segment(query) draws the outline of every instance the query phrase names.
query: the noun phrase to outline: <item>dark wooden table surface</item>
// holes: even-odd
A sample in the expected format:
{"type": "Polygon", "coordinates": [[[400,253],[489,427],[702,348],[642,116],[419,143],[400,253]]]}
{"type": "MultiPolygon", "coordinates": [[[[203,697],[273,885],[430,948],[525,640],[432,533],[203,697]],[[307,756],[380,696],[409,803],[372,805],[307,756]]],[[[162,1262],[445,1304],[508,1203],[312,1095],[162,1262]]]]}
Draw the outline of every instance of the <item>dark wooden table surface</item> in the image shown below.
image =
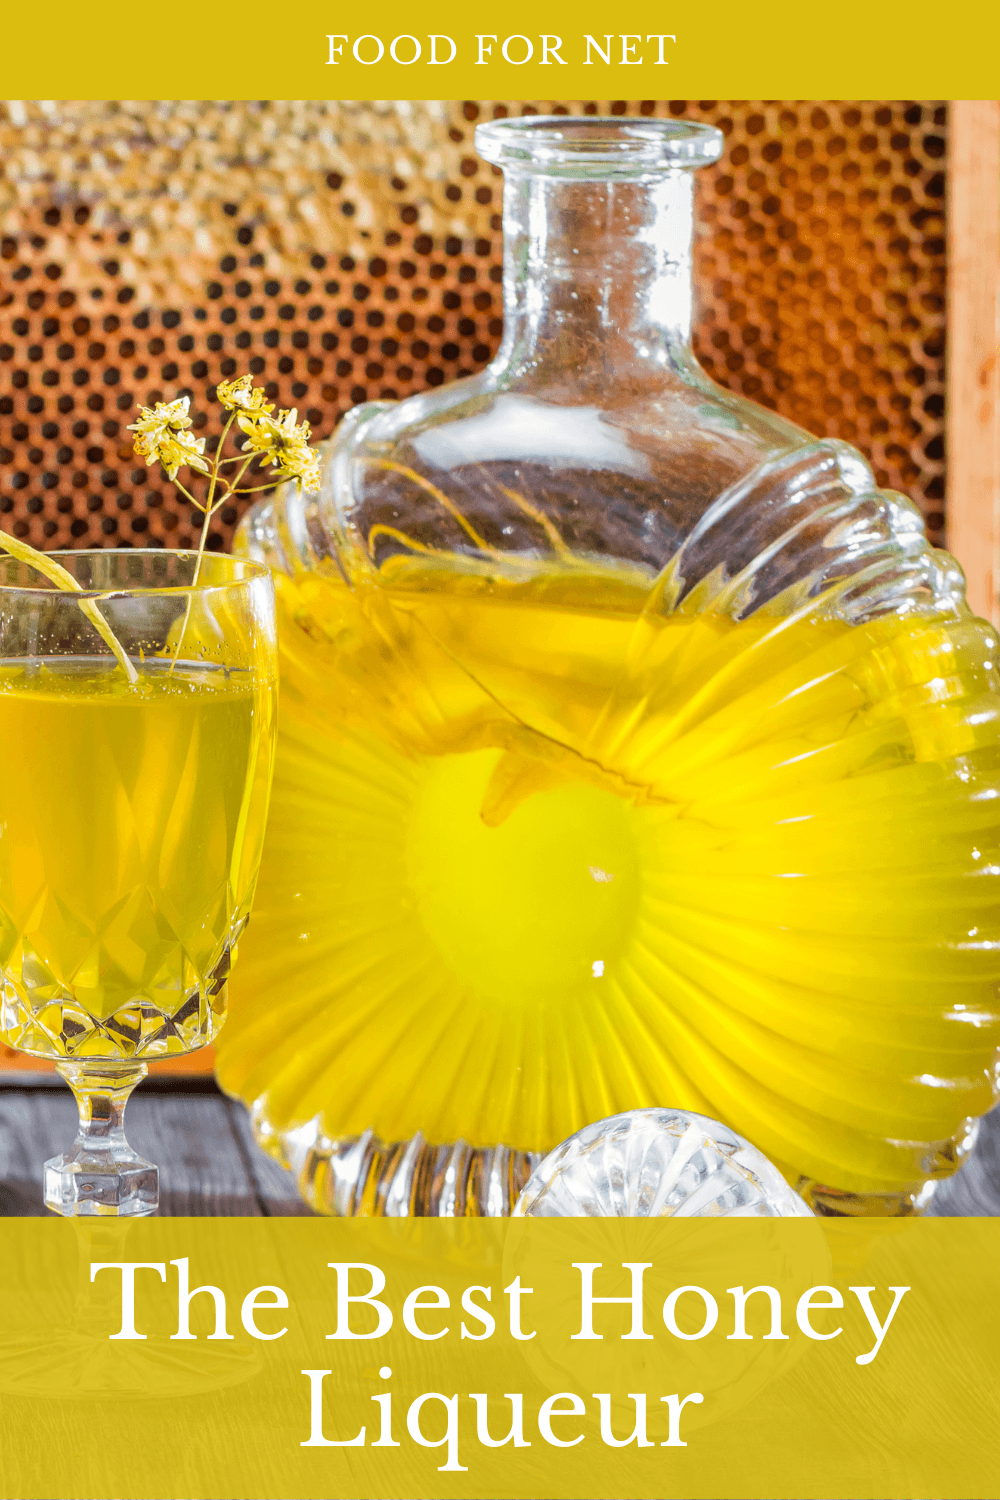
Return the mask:
{"type": "MultiPolygon", "coordinates": [[[[300,1202],[293,1178],[256,1147],[245,1108],[222,1094],[210,1079],[149,1078],[135,1092],[128,1106],[128,1137],[135,1149],[160,1166],[161,1212],[168,1215],[284,1216],[311,1212],[300,1202]]],[[[0,1216],[45,1215],[41,1189],[41,1163],[67,1146],[75,1133],[76,1111],[68,1088],[54,1075],[27,1075],[22,1072],[0,1072],[0,1216]]],[[[939,1186],[932,1206],[935,1214],[1000,1216],[1000,1106],[982,1124],[974,1154],[956,1177],[939,1186]]]]}
{"type": "MultiPolygon", "coordinates": [[[[128,1138],[135,1150],[159,1166],[161,1212],[168,1215],[284,1216],[311,1212],[300,1201],[293,1178],[261,1151],[254,1142],[246,1109],[221,1093],[209,1078],[148,1078],[130,1099],[126,1121],[128,1138]]],[[[0,1072],[0,1216],[43,1214],[41,1163],[67,1147],[76,1132],[76,1109],[67,1086],[55,1075],[0,1072]]]]}

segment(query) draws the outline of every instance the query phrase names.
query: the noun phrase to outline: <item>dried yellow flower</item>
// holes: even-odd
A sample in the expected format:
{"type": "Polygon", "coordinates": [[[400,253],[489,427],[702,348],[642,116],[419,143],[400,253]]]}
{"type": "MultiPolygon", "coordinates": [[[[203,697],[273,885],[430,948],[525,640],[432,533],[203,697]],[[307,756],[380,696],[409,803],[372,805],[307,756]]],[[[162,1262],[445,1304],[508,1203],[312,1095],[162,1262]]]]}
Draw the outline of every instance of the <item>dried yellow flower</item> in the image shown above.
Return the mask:
{"type": "Polygon", "coordinates": [[[151,439],[156,440],[169,429],[176,432],[189,428],[192,424],[189,412],[191,398],[184,396],[169,403],[157,402],[153,408],[140,407],[140,416],[136,423],[130,424],[127,430],[134,431],[147,441],[151,439]]]}
{"type": "Polygon", "coordinates": [[[186,465],[203,473],[208,473],[208,464],[202,455],[205,447],[205,438],[196,439],[188,430],[192,424],[189,413],[190,399],[186,396],[169,403],[158,402],[152,409],[141,406],[139,420],[127,428],[137,434],[132,448],[136,455],[145,458],[147,465],[159,462],[171,480],[175,478],[179,468],[186,465]]]}
{"type": "Polygon", "coordinates": [[[147,465],[155,460],[160,462],[170,480],[174,480],[179,468],[185,465],[202,473],[209,473],[209,465],[203,454],[206,439],[202,438],[197,439],[188,431],[166,433],[159,441],[155,451],[147,457],[147,465]]]}
{"type": "Polygon", "coordinates": [[[217,385],[216,394],[221,405],[228,410],[241,409],[248,412],[269,413],[273,410],[273,404],[266,401],[265,389],[252,387],[252,375],[246,374],[231,382],[222,381],[217,385]]]}
{"type": "Polygon", "coordinates": [[[285,468],[290,475],[298,480],[303,490],[310,492],[316,492],[320,489],[321,477],[321,471],[318,459],[311,450],[305,448],[299,457],[297,468],[293,470],[285,468]]]}
{"type": "MultiPolygon", "coordinates": [[[[312,431],[308,422],[298,423],[296,409],[282,410],[276,419],[264,389],[253,386],[251,374],[219,382],[215,390],[220,404],[230,414],[210,460],[205,456],[206,438],[196,438],[191,430],[190,398],[184,395],[169,403],[157,402],[152,408],[140,407],[139,419],[127,429],[135,434],[132,450],[149,464],[159,461],[169,478],[203,516],[194,581],[198,580],[212,516],[230,496],[250,494],[282,479],[295,480],[301,489],[318,490],[320,483],[320,464],[308,445],[312,431]],[[175,479],[180,468],[185,466],[209,477],[207,496],[200,498],[175,479]],[[241,484],[256,458],[277,472],[267,484],[241,484]],[[246,440],[238,455],[222,456],[235,419],[246,440]],[[239,465],[232,477],[222,473],[226,465],[239,465]]],[[[174,664],[178,659],[190,611],[189,601],[174,653],[174,664]]],[[[252,480],[262,477],[259,472],[249,476],[252,480]]]]}
{"type": "Polygon", "coordinates": [[[248,440],[243,445],[243,452],[252,452],[277,471],[280,477],[297,480],[304,489],[318,490],[320,481],[319,463],[309,447],[311,429],[308,422],[297,424],[297,409],[281,410],[277,419],[263,413],[240,413],[238,423],[248,440]]]}

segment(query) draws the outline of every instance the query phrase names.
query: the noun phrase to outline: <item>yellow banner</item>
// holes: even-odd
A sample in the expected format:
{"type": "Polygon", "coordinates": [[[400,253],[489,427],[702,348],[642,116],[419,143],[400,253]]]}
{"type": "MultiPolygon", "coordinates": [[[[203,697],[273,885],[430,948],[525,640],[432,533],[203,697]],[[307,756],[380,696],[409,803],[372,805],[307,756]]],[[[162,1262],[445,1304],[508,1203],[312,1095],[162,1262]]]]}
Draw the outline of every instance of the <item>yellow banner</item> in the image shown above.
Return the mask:
{"type": "Polygon", "coordinates": [[[100,1225],[10,1219],[3,1225],[4,1311],[0,1366],[4,1406],[3,1493],[20,1497],[321,1497],[666,1497],[989,1497],[999,1492],[996,1350],[1000,1345],[1000,1228],[990,1220],[867,1221],[699,1220],[350,1221],[201,1219],[100,1225]]]}
{"type": "Polygon", "coordinates": [[[4,94],[36,98],[467,98],[532,99],[705,97],[768,98],[984,97],[996,91],[1000,7],[981,5],[960,7],[944,16],[936,0],[876,5],[850,0],[820,15],[788,0],[757,6],[717,0],[713,4],[665,6],[657,0],[634,0],[612,12],[561,0],[514,0],[495,14],[479,14],[454,0],[421,8],[391,0],[375,9],[305,0],[288,9],[258,0],[216,7],[176,0],[166,10],[110,0],[95,9],[55,0],[42,11],[26,4],[5,7],[2,52],[4,94]]]}

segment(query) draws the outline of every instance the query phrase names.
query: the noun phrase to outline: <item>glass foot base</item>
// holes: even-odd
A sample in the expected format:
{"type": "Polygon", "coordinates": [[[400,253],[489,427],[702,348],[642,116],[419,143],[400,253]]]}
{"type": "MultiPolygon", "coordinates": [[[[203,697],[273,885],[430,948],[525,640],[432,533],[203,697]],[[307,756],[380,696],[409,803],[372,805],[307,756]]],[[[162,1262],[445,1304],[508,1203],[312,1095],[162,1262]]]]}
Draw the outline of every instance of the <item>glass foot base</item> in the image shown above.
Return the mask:
{"type": "Polygon", "coordinates": [[[112,1346],[104,1329],[99,1334],[67,1328],[32,1336],[0,1334],[0,1394],[48,1401],[72,1400],[128,1402],[146,1400],[185,1400],[238,1384],[259,1374],[264,1364],[258,1350],[240,1347],[222,1349],[197,1347],[196,1352],[178,1351],[170,1346],[138,1347],[116,1343],[112,1346]]]}
{"type": "Polygon", "coordinates": [[[155,1213],[158,1202],[158,1170],[134,1152],[124,1136],[123,1119],[128,1096],[147,1073],[145,1063],[110,1063],[104,1060],[60,1061],[56,1068],[74,1091],[80,1118],[78,1134],[70,1150],[44,1163],[43,1194],[47,1208],[64,1216],[138,1217],[155,1213]]]}
{"type": "Polygon", "coordinates": [[[121,1159],[75,1149],[48,1160],[44,1165],[43,1194],[46,1207],[64,1216],[98,1215],[124,1217],[144,1216],[156,1212],[158,1200],[158,1171],[156,1166],[133,1154],[125,1154],[121,1159]]]}

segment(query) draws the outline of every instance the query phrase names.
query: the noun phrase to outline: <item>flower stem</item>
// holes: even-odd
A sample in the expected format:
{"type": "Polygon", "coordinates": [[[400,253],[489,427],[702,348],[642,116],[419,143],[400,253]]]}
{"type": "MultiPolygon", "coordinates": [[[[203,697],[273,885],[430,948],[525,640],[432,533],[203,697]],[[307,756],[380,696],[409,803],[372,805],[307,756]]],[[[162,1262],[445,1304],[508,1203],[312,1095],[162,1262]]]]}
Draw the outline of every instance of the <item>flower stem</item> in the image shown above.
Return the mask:
{"type": "MultiPolygon", "coordinates": [[[[70,572],[51,557],[39,552],[28,544],[0,531],[0,548],[18,560],[37,570],[63,591],[82,593],[82,587],[70,572]]],[[[135,668],[121,644],[99,610],[97,599],[80,599],[80,608],[108,646],[123,669],[130,684],[135,684],[138,675],[135,668]]]]}
{"type": "MultiPolygon", "coordinates": [[[[214,497],[219,479],[219,470],[222,463],[228,461],[221,458],[226,439],[238,414],[234,411],[225,425],[216,448],[209,477],[209,492],[203,505],[181,485],[176,486],[192,504],[203,510],[204,516],[199,539],[196,562],[191,584],[192,591],[198,585],[202,563],[206,548],[211,517],[233,489],[232,484],[224,480],[226,490],[217,502],[214,497]]],[[[169,670],[168,676],[172,675],[178,661],[189,622],[193,595],[188,591],[183,622],[169,670]]],[[[252,460],[252,456],[246,459],[237,477],[237,482],[252,460]]]]}
{"type": "Polygon", "coordinates": [[[197,586],[199,579],[201,566],[207,543],[208,532],[214,507],[206,506],[198,546],[198,553],[191,587],[197,586]]]}
{"type": "Polygon", "coordinates": [[[279,475],[265,484],[239,488],[233,487],[230,493],[245,495],[263,490],[270,490],[275,488],[279,484],[285,482],[284,476],[279,475]]]}

